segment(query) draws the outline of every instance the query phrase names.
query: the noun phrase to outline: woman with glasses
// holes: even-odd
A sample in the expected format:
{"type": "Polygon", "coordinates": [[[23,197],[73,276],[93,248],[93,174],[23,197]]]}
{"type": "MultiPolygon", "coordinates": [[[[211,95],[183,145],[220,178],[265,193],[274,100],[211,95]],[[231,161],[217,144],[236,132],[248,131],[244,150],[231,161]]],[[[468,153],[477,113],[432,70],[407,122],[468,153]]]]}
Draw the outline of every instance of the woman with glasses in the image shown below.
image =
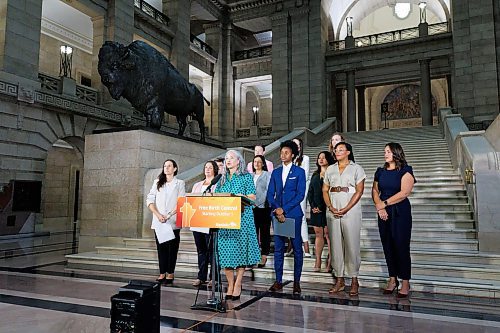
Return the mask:
{"type": "Polygon", "coordinates": [[[331,243],[331,256],[333,260],[333,270],[337,279],[335,285],[330,289],[329,293],[336,293],[345,290],[345,275],[351,277],[351,286],[349,296],[356,296],[359,292],[359,286],[358,277],[361,260],[360,255],[360,236],[362,217],[362,213],[360,200],[364,190],[364,184],[366,176],[362,167],[355,163],[351,144],[340,142],[335,145],[334,150],[337,161],[334,165],[329,166],[325,173],[323,188],[323,197],[328,210],[327,215],[328,227],[331,243]],[[349,187],[355,187],[355,192],[350,194],[349,187]]]}
{"type": "Polygon", "coordinates": [[[372,191],[372,197],[377,210],[379,231],[389,273],[389,280],[383,294],[392,294],[399,286],[398,276],[402,281],[401,289],[397,295],[398,299],[408,297],[410,290],[411,267],[410,246],[412,223],[411,206],[408,198],[416,182],[413,172],[412,167],[407,164],[404,152],[400,144],[396,143],[388,143],[385,147],[384,151],[385,165],[376,170],[372,191]]]}

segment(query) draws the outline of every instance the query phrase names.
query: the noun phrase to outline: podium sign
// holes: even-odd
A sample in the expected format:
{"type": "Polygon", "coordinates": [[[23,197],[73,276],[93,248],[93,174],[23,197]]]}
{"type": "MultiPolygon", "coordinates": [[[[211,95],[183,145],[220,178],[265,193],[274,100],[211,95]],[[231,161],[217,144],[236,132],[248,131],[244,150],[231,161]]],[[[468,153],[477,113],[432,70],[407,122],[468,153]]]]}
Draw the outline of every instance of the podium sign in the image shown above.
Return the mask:
{"type": "Polygon", "coordinates": [[[223,229],[240,229],[241,219],[241,198],[237,196],[188,196],[184,197],[179,197],[177,203],[177,226],[182,228],[189,227],[222,228],[223,229]]]}

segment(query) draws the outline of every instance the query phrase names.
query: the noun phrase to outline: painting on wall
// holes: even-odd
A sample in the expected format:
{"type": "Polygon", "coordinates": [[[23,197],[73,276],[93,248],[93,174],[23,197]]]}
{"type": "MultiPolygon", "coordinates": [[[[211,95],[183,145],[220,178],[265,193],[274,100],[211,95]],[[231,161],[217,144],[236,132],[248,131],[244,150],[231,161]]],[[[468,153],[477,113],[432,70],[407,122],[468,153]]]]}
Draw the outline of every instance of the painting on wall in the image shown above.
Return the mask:
{"type": "MultiPolygon", "coordinates": [[[[393,120],[417,118],[421,117],[419,100],[420,88],[418,85],[412,84],[407,84],[395,88],[386,96],[383,102],[388,104],[387,120],[393,120]]],[[[437,105],[434,97],[432,95],[432,115],[437,116],[437,105]]],[[[381,114],[381,120],[384,120],[384,114],[381,114]]]]}

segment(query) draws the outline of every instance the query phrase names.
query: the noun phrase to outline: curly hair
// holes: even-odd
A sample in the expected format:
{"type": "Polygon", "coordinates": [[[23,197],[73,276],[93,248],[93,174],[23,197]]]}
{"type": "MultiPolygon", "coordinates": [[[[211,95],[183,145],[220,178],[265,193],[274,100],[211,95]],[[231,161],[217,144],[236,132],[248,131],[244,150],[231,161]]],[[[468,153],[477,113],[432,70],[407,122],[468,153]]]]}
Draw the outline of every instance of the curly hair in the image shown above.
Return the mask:
{"type": "MultiPolygon", "coordinates": [[[[246,173],[247,174],[245,161],[241,153],[236,150],[230,150],[227,151],[225,155],[225,160],[229,154],[232,154],[238,161],[238,167],[235,173],[235,174],[240,175],[246,173]]],[[[228,175],[228,171],[229,172],[226,166],[225,162],[224,161],[223,168],[222,177],[219,183],[221,187],[227,180],[228,175]]]]}
{"type": "Polygon", "coordinates": [[[286,140],[280,144],[280,151],[284,148],[288,148],[292,151],[292,155],[295,157],[298,156],[299,153],[297,144],[291,140],[286,140]]]}

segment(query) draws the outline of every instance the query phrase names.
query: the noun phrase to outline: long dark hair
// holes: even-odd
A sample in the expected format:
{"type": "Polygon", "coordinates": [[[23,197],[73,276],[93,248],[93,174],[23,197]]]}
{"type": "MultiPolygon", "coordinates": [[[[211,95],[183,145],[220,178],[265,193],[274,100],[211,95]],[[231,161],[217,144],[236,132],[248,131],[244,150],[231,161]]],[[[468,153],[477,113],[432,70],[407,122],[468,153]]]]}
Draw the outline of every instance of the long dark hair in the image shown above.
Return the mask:
{"type": "Polygon", "coordinates": [[[255,160],[257,158],[261,159],[262,163],[262,170],[264,171],[268,171],[267,165],[266,162],[265,157],[261,155],[255,155],[252,161],[252,169],[254,174],[256,171],[255,166],[254,168],[254,163],[253,163],[255,160]]]}
{"type": "MultiPolygon", "coordinates": [[[[384,146],[389,148],[393,154],[393,159],[396,165],[396,170],[400,170],[405,166],[407,165],[405,154],[402,147],[399,143],[390,142],[384,146]]],[[[384,165],[384,169],[386,169],[389,167],[389,163],[387,161],[384,165]]]]}
{"type": "Polygon", "coordinates": [[[334,150],[335,151],[339,145],[343,145],[347,148],[345,149],[351,153],[348,156],[348,160],[355,162],[354,154],[353,151],[352,146],[348,143],[344,142],[340,142],[335,145],[334,150]]]}
{"type": "MultiPolygon", "coordinates": [[[[212,160],[207,161],[204,165],[204,168],[207,164],[211,164],[213,167],[214,172],[214,176],[216,176],[217,175],[219,170],[218,171],[218,166],[216,162],[212,160]]],[[[205,181],[206,177],[206,175],[204,179],[205,181]]]]}
{"type": "Polygon", "coordinates": [[[295,162],[297,166],[301,166],[301,165],[303,161],[303,154],[304,156],[303,149],[303,140],[299,138],[297,138],[293,139],[299,141],[299,145],[298,146],[299,150],[298,154],[295,158],[295,162]]]}
{"type": "Polygon", "coordinates": [[[328,163],[328,165],[332,165],[335,164],[336,160],[333,158],[332,154],[328,151],[322,151],[317,155],[316,162],[317,170],[313,172],[319,175],[321,172],[321,167],[318,162],[318,160],[321,154],[324,154],[326,159],[328,163]]]}
{"type": "Polygon", "coordinates": [[[159,191],[162,186],[166,183],[167,179],[166,175],[164,172],[164,167],[165,163],[169,161],[172,162],[174,168],[176,168],[176,170],[174,172],[174,176],[176,176],[178,172],[178,167],[176,162],[172,159],[169,159],[165,160],[162,166],[162,170],[158,177],[157,190],[159,191]]]}

